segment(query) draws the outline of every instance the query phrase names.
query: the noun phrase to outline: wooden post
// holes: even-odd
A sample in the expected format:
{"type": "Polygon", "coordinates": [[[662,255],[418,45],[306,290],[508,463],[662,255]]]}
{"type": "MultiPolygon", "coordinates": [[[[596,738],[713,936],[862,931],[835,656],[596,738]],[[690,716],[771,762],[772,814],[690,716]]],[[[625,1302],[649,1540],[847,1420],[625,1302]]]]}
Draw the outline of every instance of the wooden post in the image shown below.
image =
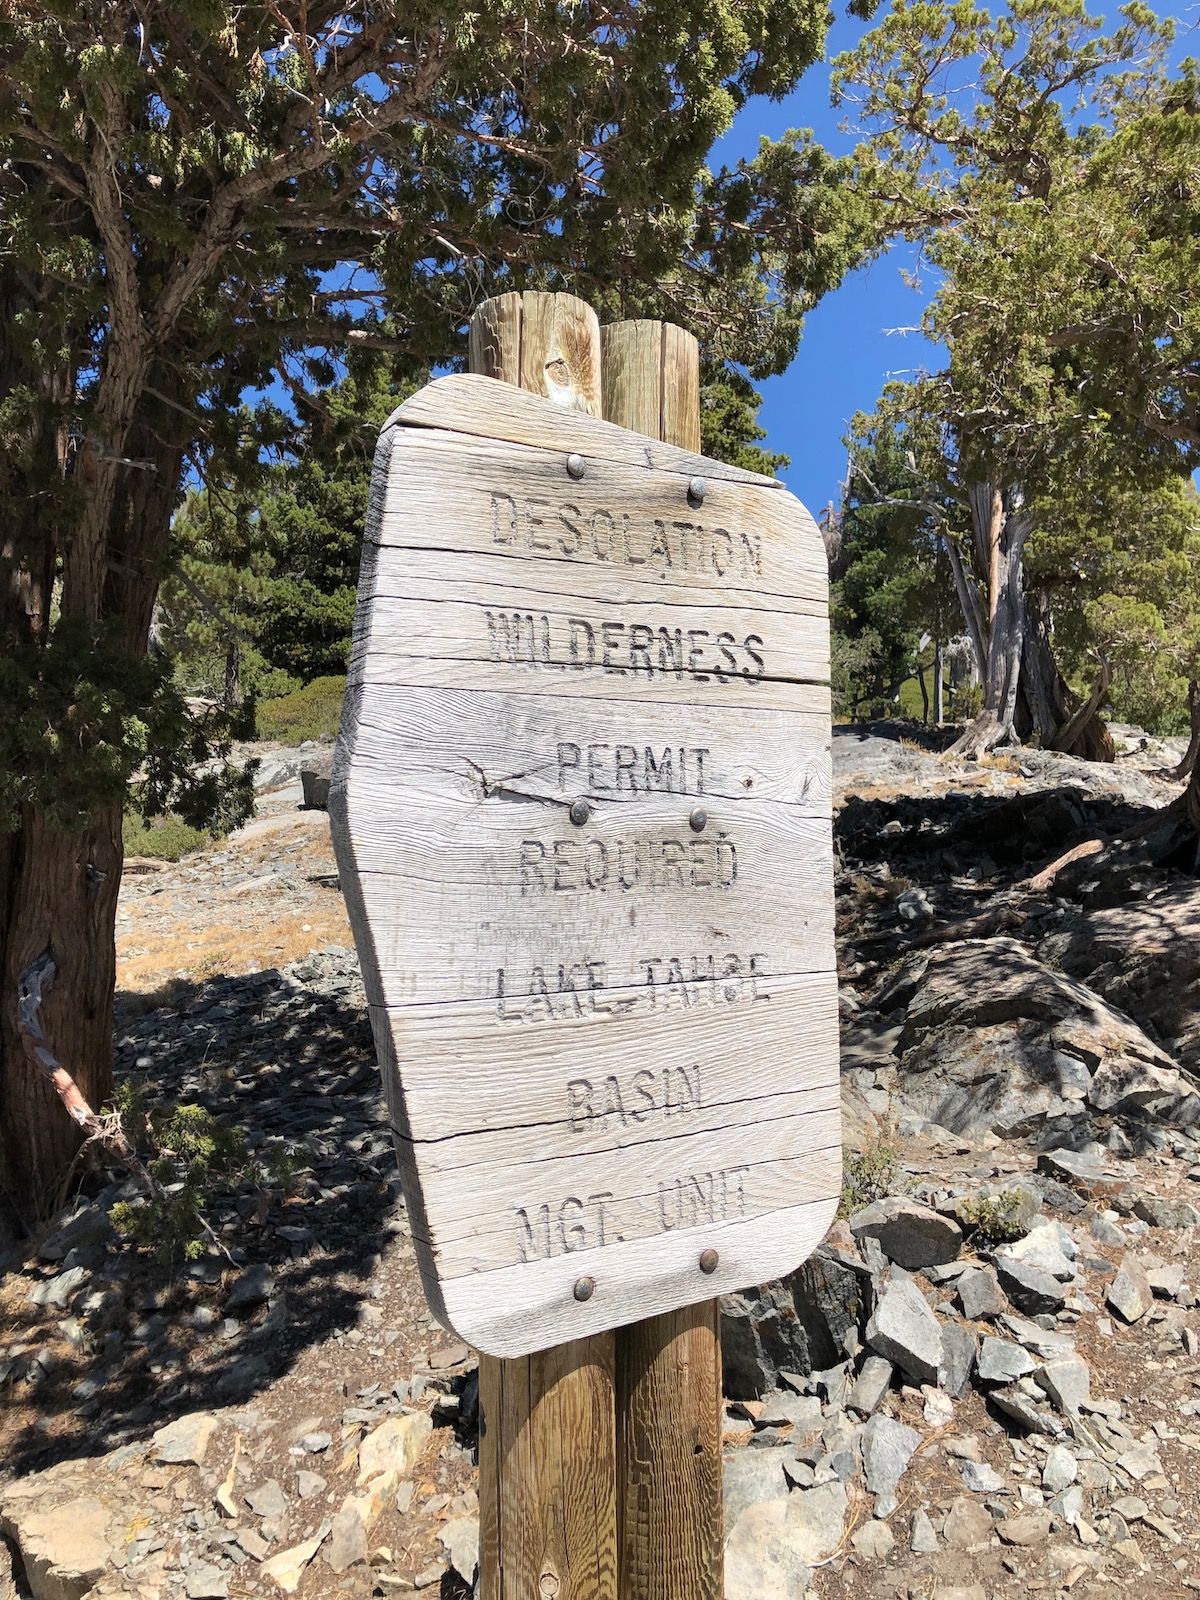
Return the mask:
{"type": "MultiPolygon", "coordinates": [[[[621,1600],[720,1600],[723,1592],[723,1543],[719,1305],[711,1300],[618,1329],[616,1341],[616,1386],[621,1600]]],[[[694,452],[700,449],[699,354],[695,338],[672,324],[641,320],[610,325],[601,330],[603,413],[604,419],[694,452]]]]}
{"type": "MultiPolygon", "coordinates": [[[[617,1600],[617,1547],[614,1334],[607,1333],[513,1359],[480,1357],[480,1600],[617,1600]]],[[[600,416],[600,333],[596,315],[584,302],[567,294],[511,293],[483,303],[472,319],[469,337],[470,371],[504,380],[587,414],[600,416]]]]}

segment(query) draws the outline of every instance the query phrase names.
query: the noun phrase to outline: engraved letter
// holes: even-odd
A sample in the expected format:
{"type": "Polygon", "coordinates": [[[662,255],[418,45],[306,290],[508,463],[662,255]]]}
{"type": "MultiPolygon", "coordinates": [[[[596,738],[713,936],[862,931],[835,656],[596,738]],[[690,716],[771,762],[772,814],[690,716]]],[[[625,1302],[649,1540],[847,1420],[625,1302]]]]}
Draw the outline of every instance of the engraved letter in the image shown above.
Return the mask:
{"type": "Polygon", "coordinates": [[[593,1086],[589,1080],[581,1078],[571,1080],[567,1083],[568,1109],[568,1120],[571,1133],[582,1130],[595,1116],[591,1101],[593,1086]]]}
{"type": "Polygon", "coordinates": [[[569,742],[560,742],[557,747],[558,771],[558,784],[560,791],[565,789],[565,779],[567,772],[579,768],[581,757],[581,751],[579,745],[569,742]]]}
{"type": "Polygon", "coordinates": [[[595,662],[595,646],[593,630],[587,620],[568,618],[569,653],[572,665],[580,668],[593,666],[595,662]],[[581,640],[585,648],[581,655],[581,640]]]}
{"type": "Polygon", "coordinates": [[[535,1223],[532,1227],[524,1207],[515,1207],[518,1224],[518,1244],[522,1260],[526,1262],[541,1257],[549,1257],[551,1253],[549,1205],[541,1205],[535,1223]],[[540,1238],[534,1233],[534,1226],[539,1230],[540,1238]]]}
{"type": "Polygon", "coordinates": [[[539,841],[521,840],[519,869],[521,894],[525,895],[534,891],[544,891],[546,886],[542,865],[546,853],[544,845],[539,841]]]}
{"type": "Polygon", "coordinates": [[[491,494],[492,518],[492,543],[509,545],[515,542],[518,529],[518,510],[515,500],[509,495],[497,492],[491,494]]]}

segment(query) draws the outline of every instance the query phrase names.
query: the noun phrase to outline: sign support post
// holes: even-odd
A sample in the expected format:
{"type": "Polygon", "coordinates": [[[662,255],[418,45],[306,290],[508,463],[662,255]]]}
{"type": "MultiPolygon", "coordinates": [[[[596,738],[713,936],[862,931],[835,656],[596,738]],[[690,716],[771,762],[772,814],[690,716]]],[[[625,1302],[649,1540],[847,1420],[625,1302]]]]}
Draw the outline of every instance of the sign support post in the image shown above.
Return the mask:
{"type": "MultiPolygon", "coordinates": [[[[712,1299],[618,1328],[616,1336],[617,1436],[621,1600],[720,1600],[723,1589],[723,1498],[721,1442],[721,1362],[718,1300],[712,1299]]],[[[606,326],[601,332],[603,413],[606,420],[694,452],[700,453],[699,350],[695,338],[675,325],[640,319],[606,326]]]]}
{"type": "MultiPolygon", "coordinates": [[[[613,1332],[607,1332],[513,1359],[480,1354],[480,1600],[617,1600],[617,1510],[613,1332]]],[[[601,415],[601,345],[598,319],[587,303],[569,295],[510,293],[484,302],[472,318],[469,339],[469,370],[545,395],[571,409],[601,415]]]]}

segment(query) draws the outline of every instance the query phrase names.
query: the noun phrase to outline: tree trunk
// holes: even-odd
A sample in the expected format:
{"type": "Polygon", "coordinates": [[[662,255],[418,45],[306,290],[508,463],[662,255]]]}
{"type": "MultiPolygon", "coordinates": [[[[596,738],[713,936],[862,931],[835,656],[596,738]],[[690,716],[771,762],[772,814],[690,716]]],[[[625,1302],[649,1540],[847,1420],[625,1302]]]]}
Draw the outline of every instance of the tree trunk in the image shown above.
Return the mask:
{"type": "MultiPolygon", "coordinates": [[[[122,805],[117,801],[97,804],[76,831],[54,827],[41,804],[25,804],[16,830],[0,835],[0,1185],[27,1226],[49,1214],[58,1204],[82,1137],[48,1082],[28,1063],[16,1029],[17,994],[24,972],[48,949],[58,970],[40,1014],[50,1046],[97,1112],[112,1095],[112,1005],[115,980],[115,921],[122,862],[122,805]]],[[[92,608],[72,618],[94,626],[111,618],[119,623],[121,641],[131,661],[144,655],[181,467],[179,414],[156,397],[146,397],[124,444],[143,466],[125,465],[111,486],[103,553],[86,556],[92,578],[75,586],[76,599],[92,608]]],[[[6,628],[28,643],[44,639],[52,626],[43,606],[38,629],[21,619],[30,613],[27,587],[4,594],[6,628]]],[[[53,550],[63,534],[48,523],[44,497],[17,503],[38,508],[39,522],[24,535],[31,547],[53,550]]],[[[93,507],[80,519],[85,528],[95,514],[93,507]]]]}
{"type": "Polygon", "coordinates": [[[0,1182],[26,1226],[55,1209],[83,1135],[67,1115],[52,1087],[28,1062],[16,1028],[16,1002],[22,977],[31,964],[49,949],[59,972],[43,1004],[42,1020],[55,1052],[72,1073],[90,1104],[98,1109],[112,1093],[112,1004],[115,976],[115,914],[122,862],[121,807],[113,804],[94,813],[83,830],[66,832],[51,827],[43,811],[29,807],[18,831],[0,839],[0,1182]]]}
{"type": "Polygon", "coordinates": [[[235,634],[226,644],[223,700],[224,709],[234,712],[241,704],[241,641],[235,634]]]}
{"type": "Polygon", "coordinates": [[[936,726],[940,728],[944,723],[944,694],[945,664],[942,644],[939,639],[935,643],[934,666],[934,714],[936,726]]]}
{"type": "Polygon", "coordinates": [[[925,677],[925,669],[918,659],[917,666],[917,676],[923,704],[922,723],[927,725],[929,721],[930,709],[930,699],[925,677]]]}
{"type": "Polygon", "coordinates": [[[1181,761],[1171,776],[1177,779],[1190,778],[1196,771],[1200,754],[1200,682],[1193,679],[1188,684],[1188,702],[1190,725],[1190,735],[1188,747],[1181,761]]]}
{"type": "Polygon", "coordinates": [[[953,753],[976,757],[1003,743],[1018,744],[1035,734],[1042,745],[1095,760],[1111,761],[1116,757],[1111,737],[1098,712],[1108,691],[1104,671],[1092,697],[1081,707],[1060,674],[1053,654],[1045,609],[1039,596],[1025,593],[1023,553],[1033,520],[1018,488],[979,483],[969,490],[974,572],[967,570],[967,551],[948,538],[946,544],[964,617],[977,656],[982,656],[983,711],[951,747],[953,753]],[[986,593],[986,617],[981,600],[986,593]]]}

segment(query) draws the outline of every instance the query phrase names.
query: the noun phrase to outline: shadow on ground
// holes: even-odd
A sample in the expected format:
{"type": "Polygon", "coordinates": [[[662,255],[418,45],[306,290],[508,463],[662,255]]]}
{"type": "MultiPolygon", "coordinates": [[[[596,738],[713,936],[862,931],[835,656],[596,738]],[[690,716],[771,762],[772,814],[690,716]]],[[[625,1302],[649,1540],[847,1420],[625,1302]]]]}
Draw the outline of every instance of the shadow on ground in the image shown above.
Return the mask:
{"type": "Polygon", "coordinates": [[[106,1208],[119,1195],[110,1173],[84,1181],[71,1250],[52,1239],[4,1282],[6,1326],[0,1350],[1,1454],[12,1476],[66,1457],[103,1452],[193,1409],[244,1402],[292,1366],[302,1351],[358,1324],[381,1250],[403,1213],[367,1015],[351,951],[313,956],[286,969],[173,985],[168,1004],[148,1010],[139,996],[117,997],[116,1081],[142,1085],[149,1105],[197,1104],[245,1135],[247,1151],[235,1181],[213,1190],[205,1213],[232,1263],[210,1242],[199,1261],[163,1265],[107,1228],[106,1208]],[[29,1298],[65,1273],[69,1275],[54,1303],[37,1306],[29,1298]]]}

